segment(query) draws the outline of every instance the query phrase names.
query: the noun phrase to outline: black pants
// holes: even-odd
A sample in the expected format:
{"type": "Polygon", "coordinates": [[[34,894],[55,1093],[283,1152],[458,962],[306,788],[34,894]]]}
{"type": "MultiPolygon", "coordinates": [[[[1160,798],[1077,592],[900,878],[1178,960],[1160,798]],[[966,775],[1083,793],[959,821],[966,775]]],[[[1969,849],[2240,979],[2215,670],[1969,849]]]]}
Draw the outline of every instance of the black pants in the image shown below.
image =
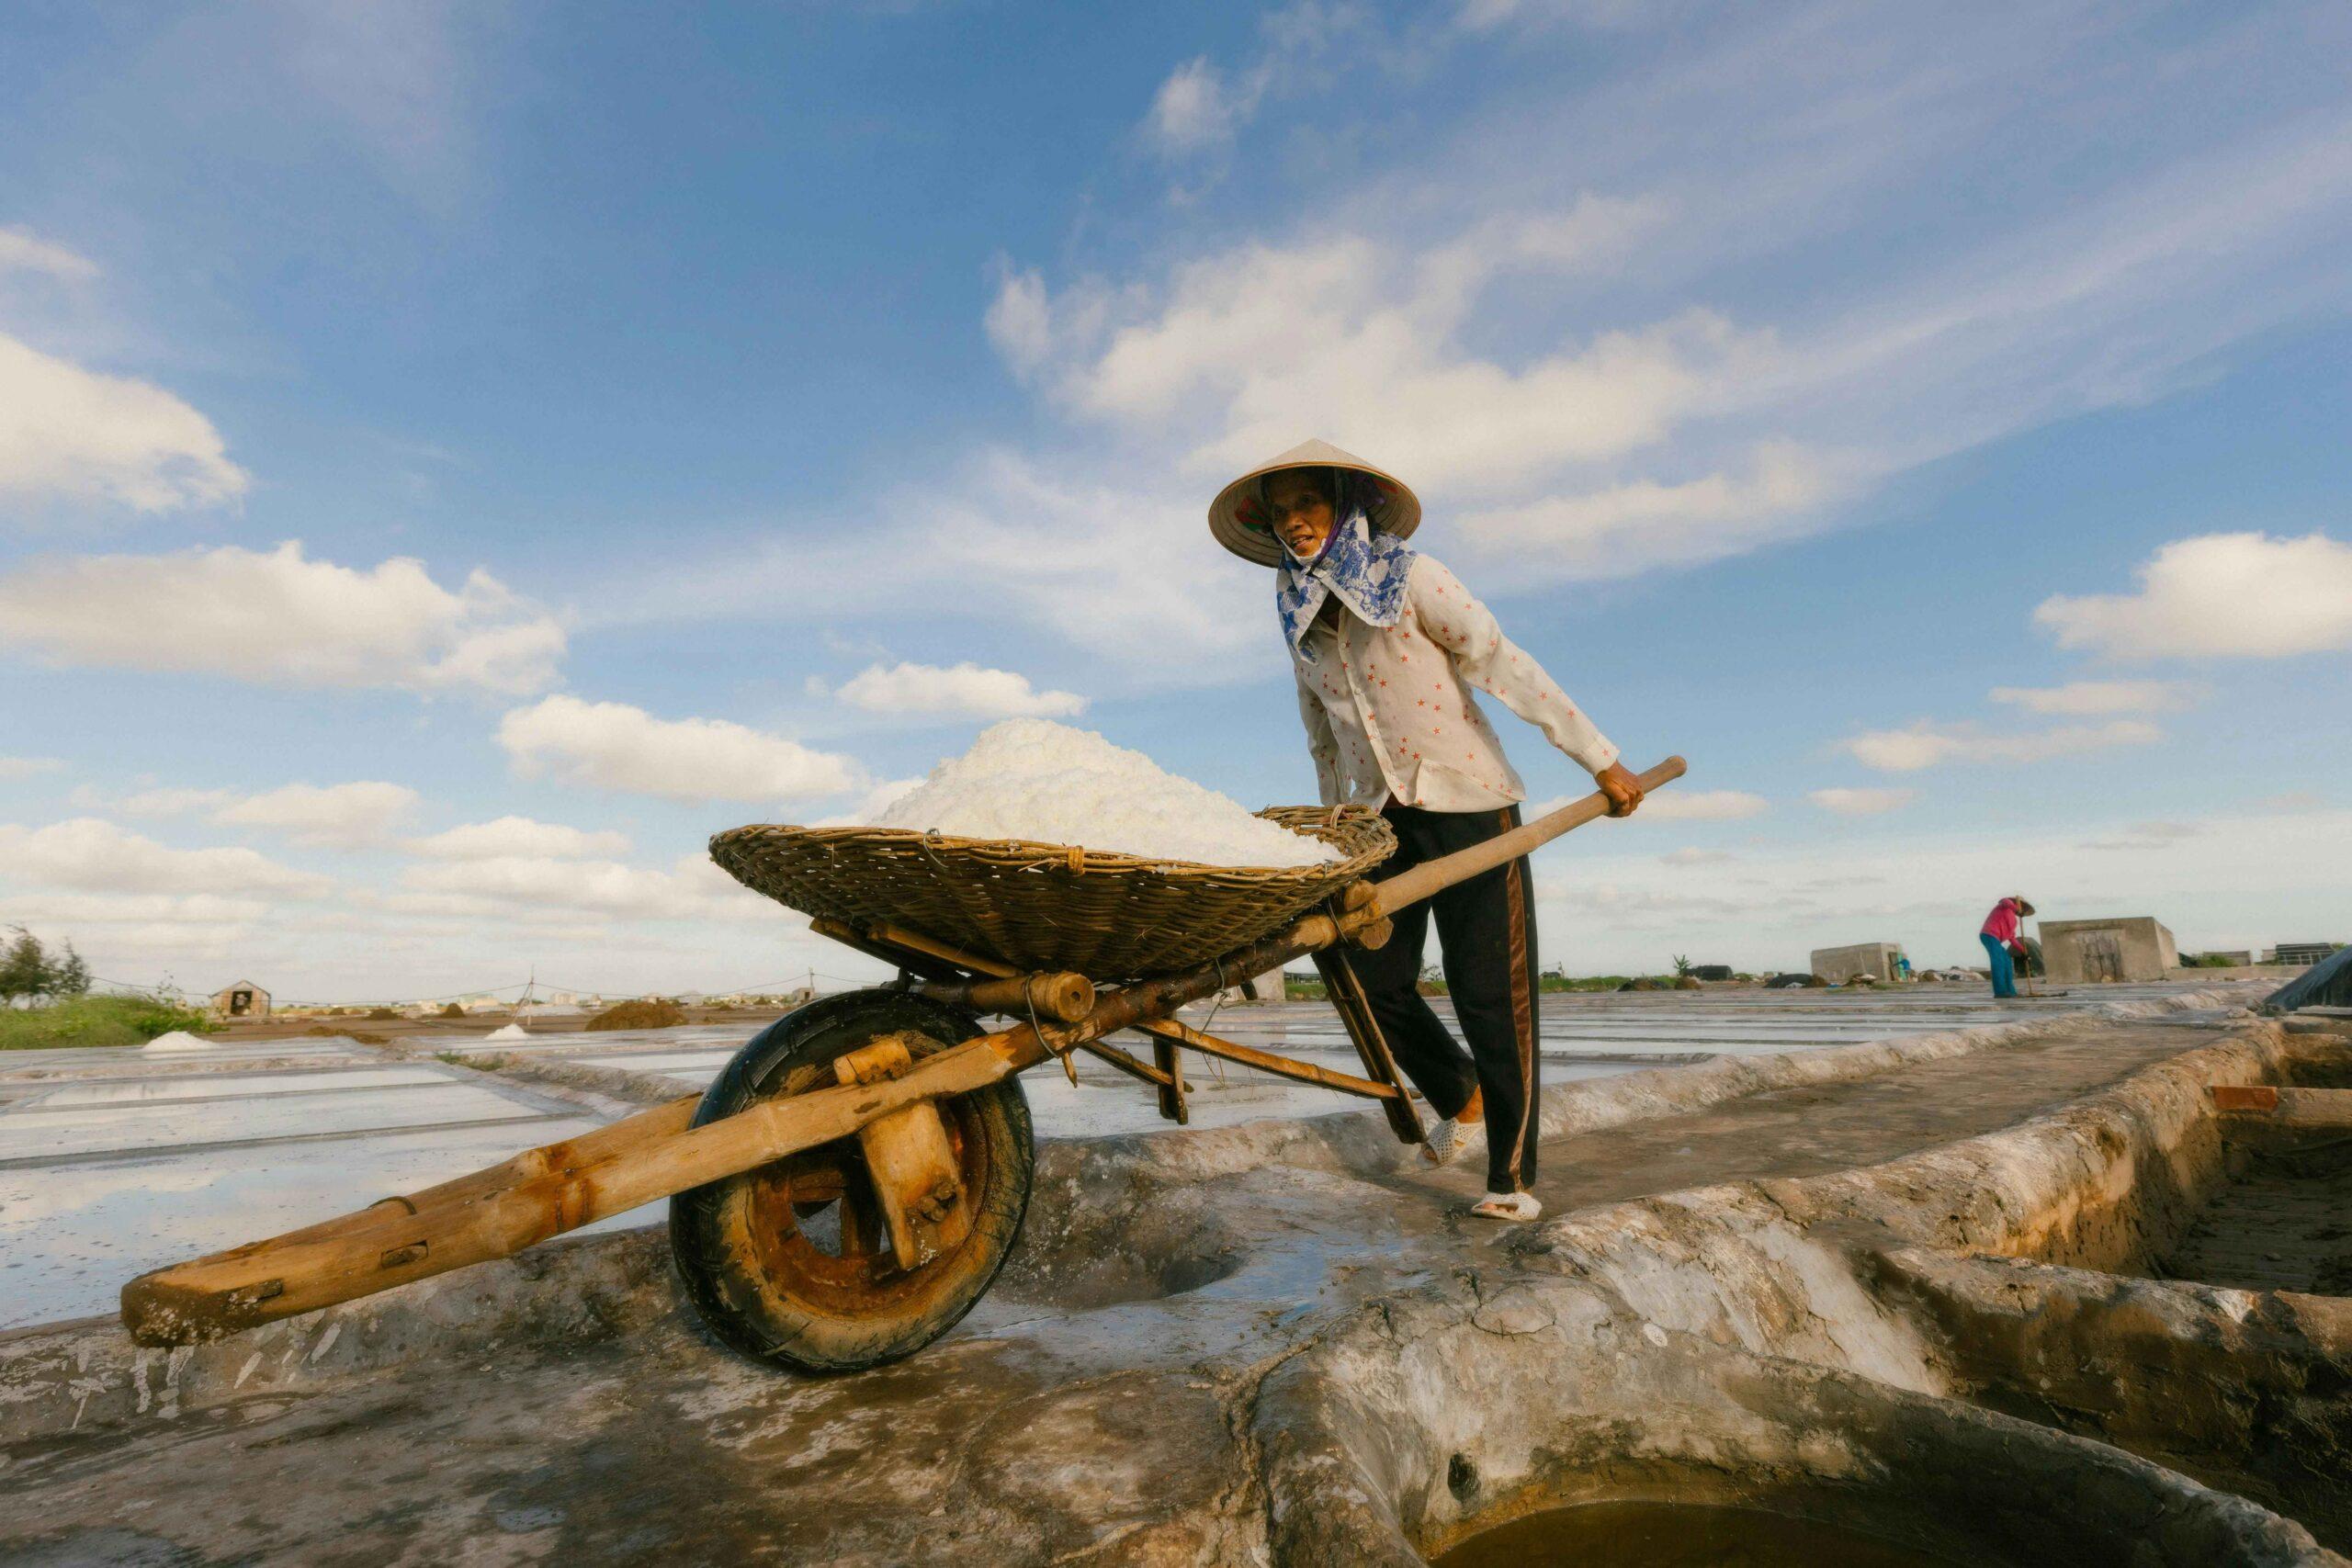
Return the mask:
{"type": "MultiPolygon", "coordinates": [[[[1455,886],[1394,916],[1394,937],[1380,949],[1346,951],[1399,1067],[1442,1116],[1453,1116],[1465,1107],[1475,1087],[1483,1094],[1488,1145],[1488,1190],[1501,1193],[1527,1190],[1535,1179],[1538,1136],[1537,944],[1529,863],[1523,858],[1455,886]],[[1428,925],[1434,916],[1447,985],[1468,1051],[1456,1043],[1418,988],[1428,925]]],[[[1437,812],[1391,804],[1384,812],[1398,839],[1398,851],[1381,869],[1385,876],[1487,840],[1520,825],[1517,807],[1490,811],[1437,812]]]]}

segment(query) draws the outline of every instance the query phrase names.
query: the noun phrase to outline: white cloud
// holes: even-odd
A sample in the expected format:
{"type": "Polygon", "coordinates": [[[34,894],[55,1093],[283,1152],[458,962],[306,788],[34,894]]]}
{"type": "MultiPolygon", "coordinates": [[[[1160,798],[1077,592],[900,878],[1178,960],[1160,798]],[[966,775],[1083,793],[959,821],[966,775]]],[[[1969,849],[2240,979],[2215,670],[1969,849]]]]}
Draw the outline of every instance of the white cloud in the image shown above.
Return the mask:
{"type": "Polygon", "coordinates": [[[247,848],[173,849],[98,818],[80,818],[36,829],[0,824],[0,871],[14,878],[41,886],[92,892],[248,894],[311,898],[323,896],[333,886],[330,879],[282,865],[247,848]]]}
{"type": "Polygon", "coordinates": [[[2025,764],[2125,746],[2150,744],[2162,739],[2162,730],[2143,720],[2118,719],[2102,725],[2071,726],[2017,735],[1986,735],[1966,726],[1941,727],[1927,720],[1903,729],[1867,732],[1840,742],[1840,748],[1865,764],[1883,772],[1913,772],[1947,762],[2025,764]]]}
{"type": "Polygon", "coordinates": [[[1025,377],[1046,362],[1053,351],[1053,313],[1041,276],[1035,270],[1016,271],[1005,266],[996,294],[984,315],[983,324],[989,341],[1017,374],[1025,377]]]}
{"type": "Polygon", "coordinates": [[[2041,604],[2033,617],[2066,649],[2088,649],[2117,660],[2211,657],[2278,658],[2352,647],[2352,547],[2317,532],[2294,539],[2248,532],[2201,536],[2166,544],[2136,570],[2139,592],[2122,595],[2054,596],[2041,604]]]}
{"type": "Polygon", "coordinates": [[[900,797],[924,783],[924,778],[919,776],[881,782],[865,790],[856,803],[845,811],[816,820],[808,825],[814,827],[841,827],[871,825],[876,821],[884,811],[900,797]]]}
{"type": "Polygon", "coordinates": [[[2148,681],[2082,681],[2050,688],[1997,687],[1989,694],[1993,701],[2018,705],[2037,714],[2075,716],[2125,713],[2160,712],[2190,706],[2203,694],[2194,685],[2185,682],[2148,681]]]}
{"type": "Polygon", "coordinates": [[[1840,815],[1854,816],[1879,815],[1897,809],[1912,801],[1917,794],[1915,790],[1899,788],[1831,787],[1811,791],[1807,798],[1823,808],[1840,815]]]}
{"type": "Polygon", "coordinates": [[[15,780],[62,770],[66,764],[59,758],[0,756],[0,780],[15,780]]]}
{"type": "Polygon", "coordinates": [[[829,530],[843,543],[811,546],[796,540],[746,548],[739,542],[694,562],[666,561],[631,575],[622,616],[662,619],[764,613],[784,594],[801,604],[837,604],[862,616],[935,615],[951,607],[1016,618],[1157,682],[1203,684],[1261,677],[1271,615],[1265,569],[1241,562],[1209,544],[1201,503],[1163,485],[1141,489],[1128,466],[1039,461],[1002,449],[988,451],[955,479],[888,496],[879,512],[904,523],[829,530]]]}
{"type": "Polygon", "coordinates": [[[527,777],[545,773],[574,784],[695,802],[718,799],[770,802],[841,793],[856,784],[856,769],[850,760],[728,721],[701,718],[662,720],[628,704],[586,702],[565,694],[506,713],[497,734],[518,773],[527,777]]]}
{"type": "Polygon", "coordinates": [[[1673,821],[1716,821],[1747,819],[1762,814],[1769,807],[1764,796],[1737,790],[1684,791],[1678,785],[1671,785],[1647,795],[1632,820],[1673,821]]]}
{"type": "Polygon", "coordinates": [[[2158,850],[2178,841],[2201,836],[2208,829],[2201,824],[2159,820],[2132,824],[2117,839],[2085,843],[2084,848],[2104,852],[2158,850]]]}
{"type": "Polygon", "coordinates": [[[1229,149],[1243,127],[1255,117],[1278,75],[1287,77],[1292,89],[1313,87],[1318,99],[1326,79],[1319,69],[1322,57],[1342,35],[1364,28],[1370,17],[1354,0],[1295,0],[1291,4],[1268,11],[1260,17],[1261,50],[1250,62],[1229,73],[1202,55],[1177,66],[1158,88],[1144,123],[1144,138],[1164,157],[1175,159],[1229,149]]]}
{"type": "Polygon", "coordinates": [[[1163,83],[1156,94],[1147,123],[1149,138],[1166,153],[1186,153],[1230,141],[1238,121],[1255,109],[1254,96],[1230,97],[1219,71],[1204,56],[1178,67],[1163,83]]]}
{"type": "Polygon", "coordinates": [[[1012,716],[1064,717],[1082,713],[1087,700],[1076,694],[1057,690],[1038,691],[1021,674],[964,661],[948,668],[910,662],[870,666],[842,684],[834,694],[842,703],[871,712],[995,718],[1012,716]]]}
{"type": "Polygon", "coordinates": [[[197,811],[212,811],[232,804],[239,798],[232,792],[218,789],[164,786],[142,790],[114,803],[107,801],[95,791],[76,790],[74,798],[77,805],[141,817],[175,817],[197,811]]]}
{"type": "Polygon", "coordinates": [[[510,858],[570,860],[627,853],[630,846],[627,835],[612,830],[589,830],[509,815],[486,822],[463,825],[436,834],[410,839],[404,846],[411,853],[428,859],[469,861],[510,858]]]}
{"type": "Polygon", "coordinates": [[[1061,321],[1061,307],[1023,274],[1019,348],[1048,344],[1058,360],[1052,384],[1076,412],[1141,432],[1197,431],[1184,466],[1204,476],[1240,468],[1317,432],[1410,477],[1413,484],[1492,493],[1524,485],[1569,463],[1618,457],[1662,440],[1677,421],[1702,407],[1732,368],[1769,358],[1770,344],[1705,310],[1690,309],[1648,325],[1542,345],[1511,365],[1468,351],[1461,335],[1484,288],[1514,272],[1556,275],[1616,267],[1664,213],[1657,202],[1588,196],[1567,208],[1478,222],[1422,249],[1340,231],[1285,247],[1256,243],[1181,265],[1159,290],[1077,288],[1071,306],[1091,326],[1061,321]]]}
{"type": "Polygon", "coordinates": [[[364,570],[306,558],[298,541],[264,554],[229,546],[165,556],[96,556],[34,561],[0,579],[0,645],[20,648],[56,664],[215,674],[263,683],[301,686],[390,686],[424,691],[472,687],[504,694],[528,694],[550,683],[566,638],[557,620],[478,569],[455,592],[437,584],[417,560],[397,558],[364,570]]]}
{"type": "Polygon", "coordinates": [[[1692,566],[1752,549],[1775,538],[1809,531],[1811,514],[1845,492],[1850,483],[1832,459],[1783,442],[1759,446],[1744,475],[1720,472],[1681,483],[1636,480],[1600,490],[1469,513],[1461,520],[1464,535],[1484,554],[1530,565],[1545,579],[1589,580],[1618,578],[1665,566],[1692,566]]]}
{"type": "Polygon", "coordinates": [[[413,788],[380,781],[360,781],[322,787],[298,783],[243,798],[215,811],[211,820],[223,825],[264,828],[281,833],[297,845],[356,850],[384,841],[398,823],[413,812],[420,797],[413,788]]]}
{"type": "Polygon", "coordinates": [[[1660,857],[1664,863],[1674,865],[1728,863],[1736,862],[1739,857],[1727,852],[1685,845],[1660,857]]]}
{"type": "Polygon", "coordinates": [[[446,906],[448,910],[490,912],[517,905],[650,919],[759,917],[769,901],[743,888],[700,853],[682,857],[670,871],[650,870],[608,861],[513,855],[413,865],[401,872],[401,886],[416,892],[464,900],[446,906]]]}
{"type": "Polygon", "coordinates": [[[0,273],[17,271],[39,273],[62,279],[74,280],[93,278],[99,273],[96,264],[64,247],[42,240],[22,228],[0,229],[0,273]]]}
{"type": "MultiPolygon", "coordinates": [[[[1750,818],[1767,811],[1769,804],[1763,796],[1736,790],[1692,791],[1672,784],[1646,795],[1642,805],[1628,821],[1721,821],[1750,818]]],[[[1530,822],[1582,798],[1581,795],[1559,796],[1522,807],[1522,818],[1530,822]]]]}
{"type": "Polygon", "coordinates": [[[263,899],[201,894],[48,893],[37,895],[15,895],[0,901],[0,923],[35,925],[178,925],[204,927],[255,921],[267,915],[272,907],[263,899]]]}
{"type": "Polygon", "coordinates": [[[0,333],[0,500],[115,504],[145,513],[221,503],[242,495],[250,482],[244,471],[227,458],[224,440],[208,419],[172,393],[144,381],[91,371],[0,333]]]}

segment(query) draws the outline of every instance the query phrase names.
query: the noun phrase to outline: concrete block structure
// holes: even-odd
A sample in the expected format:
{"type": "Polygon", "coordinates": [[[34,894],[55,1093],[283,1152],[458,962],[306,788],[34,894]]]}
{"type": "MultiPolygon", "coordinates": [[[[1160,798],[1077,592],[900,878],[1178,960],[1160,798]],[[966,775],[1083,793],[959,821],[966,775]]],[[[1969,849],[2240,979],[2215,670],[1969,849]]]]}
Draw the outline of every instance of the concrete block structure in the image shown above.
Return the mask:
{"type": "Polygon", "coordinates": [[[2037,922],[2048,978],[2059,985],[2109,982],[2140,982],[2160,980],[2179,962],[2173,934],[2151,916],[2037,922]]]}
{"type": "Polygon", "coordinates": [[[1843,984],[1867,974],[1881,981],[1891,982],[1899,977],[1899,962],[1905,954],[1900,943],[1869,942],[1812,951],[1810,957],[1811,972],[1833,985],[1843,984]]]}
{"type": "Polygon", "coordinates": [[[272,1014],[271,994],[249,980],[241,980],[214,993],[212,999],[212,1010],[224,1018],[243,1018],[266,1019],[272,1014]]]}

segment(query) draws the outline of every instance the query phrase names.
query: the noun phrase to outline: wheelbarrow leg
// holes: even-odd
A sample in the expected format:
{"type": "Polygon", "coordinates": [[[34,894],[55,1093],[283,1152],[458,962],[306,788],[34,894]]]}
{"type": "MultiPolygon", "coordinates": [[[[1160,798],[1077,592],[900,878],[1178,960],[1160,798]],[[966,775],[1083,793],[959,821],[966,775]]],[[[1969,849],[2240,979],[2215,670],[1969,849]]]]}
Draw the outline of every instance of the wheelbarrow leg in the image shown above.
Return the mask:
{"type": "Polygon", "coordinates": [[[1182,1125],[1189,1123],[1189,1111],[1176,1043],[1156,1034],[1152,1040],[1154,1063],[1167,1081],[1158,1086],[1158,1107],[1160,1116],[1182,1125]]]}
{"type": "Polygon", "coordinates": [[[1327,992],[1360,1056],[1369,1079],[1399,1090],[1394,1097],[1380,1102],[1400,1142],[1414,1145],[1425,1141],[1422,1124],[1370,1006],[1367,995],[1341,951],[1327,948],[1314,953],[1314,962],[1325,983],[1327,992]]]}

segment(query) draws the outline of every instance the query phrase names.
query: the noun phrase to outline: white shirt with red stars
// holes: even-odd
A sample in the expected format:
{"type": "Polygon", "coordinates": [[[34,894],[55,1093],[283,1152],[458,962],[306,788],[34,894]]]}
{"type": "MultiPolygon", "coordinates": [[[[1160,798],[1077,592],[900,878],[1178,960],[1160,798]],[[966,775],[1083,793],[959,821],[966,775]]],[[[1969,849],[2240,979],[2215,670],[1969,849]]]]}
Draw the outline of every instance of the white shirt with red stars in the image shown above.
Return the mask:
{"type": "Polygon", "coordinates": [[[1293,653],[1299,701],[1324,804],[1401,804],[1442,812],[1495,809],[1524,799],[1525,788],[1468,689],[1485,690],[1545,734],[1555,746],[1590,773],[1604,772],[1620,755],[1535,660],[1504,636],[1491,613],[1439,561],[1419,554],[1411,566],[1403,612],[1392,626],[1375,627],[1345,610],[1319,618],[1306,637],[1317,658],[1293,653]]]}

